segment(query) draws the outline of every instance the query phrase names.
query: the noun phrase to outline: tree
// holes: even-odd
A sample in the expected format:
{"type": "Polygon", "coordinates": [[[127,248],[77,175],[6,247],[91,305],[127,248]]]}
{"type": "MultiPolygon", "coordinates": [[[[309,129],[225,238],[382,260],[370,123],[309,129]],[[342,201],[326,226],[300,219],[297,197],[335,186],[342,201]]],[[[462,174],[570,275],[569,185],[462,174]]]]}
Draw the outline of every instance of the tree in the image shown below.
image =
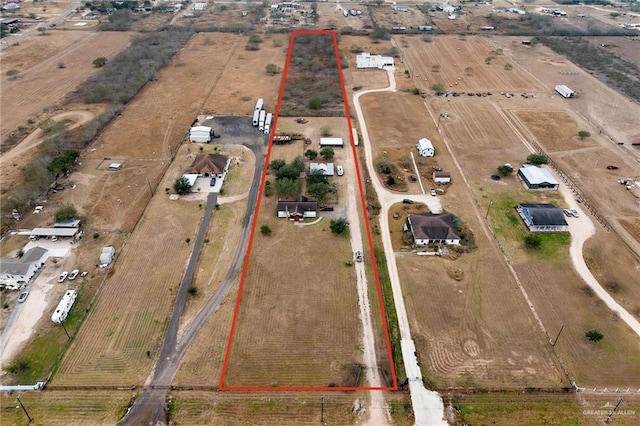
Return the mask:
{"type": "Polygon", "coordinates": [[[273,170],[274,171],[278,171],[278,170],[286,165],[286,162],[282,159],[274,159],[276,160],[272,160],[269,165],[269,169],[273,170]]]}
{"type": "Polygon", "coordinates": [[[310,149],[306,151],[304,155],[310,160],[313,161],[318,156],[318,152],[314,150],[310,149]]]}
{"type": "Polygon", "coordinates": [[[313,97],[309,102],[309,108],[313,110],[316,110],[320,109],[322,105],[322,101],[320,99],[313,97]]]}
{"type": "Polygon", "coordinates": [[[314,170],[310,172],[307,175],[306,179],[308,184],[310,185],[318,183],[328,183],[328,179],[326,175],[320,170],[314,170]]]}
{"type": "Polygon", "coordinates": [[[538,165],[547,164],[548,160],[546,156],[542,154],[535,154],[535,153],[527,156],[527,162],[534,165],[538,165]]]}
{"type": "Polygon", "coordinates": [[[582,140],[591,136],[590,132],[589,132],[585,130],[582,130],[578,132],[579,139],[580,138],[582,140]]]}
{"type": "Polygon", "coordinates": [[[379,7],[383,4],[384,0],[373,0],[373,4],[377,7],[379,7]]]}
{"type": "Polygon", "coordinates": [[[276,192],[281,196],[285,198],[289,198],[298,195],[300,192],[300,184],[297,179],[287,178],[280,178],[276,180],[276,192]]]}
{"type": "Polygon", "coordinates": [[[328,126],[323,126],[321,129],[321,136],[324,137],[328,137],[332,136],[332,131],[330,127],[328,126]]]}
{"type": "Polygon", "coordinates": [[[77,211],[73,205],[67,205],[57,209],[54,213],[54,220],[57,222],[63,222],[68,221],[74,219],[77,215],[77,211]]]}
{"type": "Polygon", "coordinates": [[[16,77],[19,73],[20,71],[16,69],[11,69],[7,71],[6,74],[9,77],[16,77]]]}
{"type": "Polygon", "coordinates": [[[323,204],[326,200],[326,196],[331,192],[331,188],[329,184],[321,182],[310,184],[307,190],[308,194],[314,198],[319,204],[323,204]]]}
{"type": "Polygon", "coordinates": [[[507,164],[504,164],[497,167],[497,169],[498,173],[502,176],[507,176],[513,172],[513,168],[511,165],[507,164]]]}
{"type": "Polygon", "coordinates": [[[102,56],[103,57],[98,57],[94,59],[92,63],[94,67],[99,68],[100,68],[106,65],[107,61],[107,58],[102,56]]]}
{"type": "Polygon", "coordinates": [[[192,188],[192,186],[189,182],[186,177],[182,176],[175,181],[173,187],[175,192],[180,195],[186,195],[190,193],[192,188]]]}
{"type": "Polygon", "coordinates": [[[599,330],[593,329],[591,330],[590,330],[585,333],[585,337],[590,341],[596,343],[603,339],[603,334],[598,331],[599,330]]]}
{"type": "Polygon", "coordinates": [[[276,173],[276,178],[279,179],[285,178],[290,179],[296,179],[298,178],[300,174],[300,170],[299,170],[292,164],[290,164],[280,168],[276,173]]]}
{"type": "Polygon", "coordinates": [[[280,67],[275,64],[274,64],[271,63],[266,65],[266,70],[267,74],[271,75],[275,75],[281,72],[281,71],[280,67]]]}
{"type": "Polygon", "coordinates": [[[435,83],[431,85],[431,90],[435,92],[436,93],[440,93],[444,91],[444,85],[441,83],[435,83]]]}
{"type": "Polygon", "coordinates": [[[388,174],[391,173],[392,169],[392,165],[390,161],[385,158],[380,158],[375,161],[375,166],[378,173],[388,174]]]}
{"type": "Polygon", "coordinates": [[[51,160],[47,166],[47,170],[52,174],[56,176],[66,173],[70,171],[75,161],[80,155],[79,151],[75,150],[67,150],[62,154],[55,157],[51,160]]]}
{"type": "Polygon", "coordinates": [[[464,70],[465,75],[469,76],[473,75],[473,68],[471,67],[466,67],[464,70]]]}
{"type": "Polygon", "coordinates": [[[334,151],[333,149],[329,147],[324,147],[320,152],[320,156],[326,161],[328,161],[334,158],[334,151]]]}
{"type": "Polygon", "coordinates": [[[303,157],[301,156],[296,156],[292,162],[291,165],[298,173],[298,174],[305,170],[305,162],[303,157]]]}
{"type": "Polygon", "coordinates": [[[317,9],[317,3],[314,1],[311,6],[311,17],[313,22],[316,23],[317,23],[319,19],[319,15],[317,9]]]}
{"type": "Polygon", "coordinates": [[[541,246],[542,242],[540,235],[531,233],[525,236],[524,239],[525,246],[529,249],[537,249],[541,246]]]}
{"type": "Polygon", "coordinates": [[[39,26],[37,29],[37,30],[40,34],[44,36],[47,30],[46,26],[39,26]]]}
{"type": "Polygon", "coordinates": [[[338,235],[344,233],[347,229],[348,231],[349,224],[346,218],[339,218],[339,219],[335,219],[330,221],[330,228],[333,234],[338,235]]]}
{"type": "Polygon", "coordinates": [[[266,225],[262,225],[260,228],[260,232],[263,233],[261,234],[267,236],[271,234],[272,232],[272,231],[270,227],[266,225]]]}

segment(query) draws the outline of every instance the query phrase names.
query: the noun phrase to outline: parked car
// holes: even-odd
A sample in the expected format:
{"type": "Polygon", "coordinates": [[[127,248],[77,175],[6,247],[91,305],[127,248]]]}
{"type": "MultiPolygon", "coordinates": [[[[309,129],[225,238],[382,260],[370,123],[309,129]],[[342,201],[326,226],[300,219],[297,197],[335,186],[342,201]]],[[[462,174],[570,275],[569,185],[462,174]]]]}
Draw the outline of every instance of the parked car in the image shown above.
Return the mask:
{"type": "Polygon", "coordinates": [[[61,273],[58,278],[58,282],[61,283],[66,279],[69,274],[69,272],[65,271],[61,273]]]}
{"type": "Polygon", "coordinates": [[[213,178],[212,177],[210,181],[210,185],[211,187],[215,186],[216,182],[216,178],[214,177],[213,178]]]}
{"type": "Polygon", "coordinates": [[[358,250],[359,251],[355,251],[354,256],[356,262],[361,262],[363,261],[363,257],[362,252],[358,250]]]}
{"type": "Polygon", "coordinates": [[[606,168],[610,170],[615,170],[619,169],[619,166],[617,165],[608,165],[606,168]]]}
{"type": "Polygon", "coordinates": [[[84,271],[79,275],[82,277],[84,277],[88,275],[88,271],[84,271]]]}
{"type": "Polygon", "coordinates": [[[402,203],[403,202],[405,204],[413,204],[413,200],[409,199],[403,199],[402,203]]]}
{"type": "Polygon", "coordinates": [[[30,241],[36,241],[40,238],[38,236],[34,235],[30,235],[29,238],[30,241]]]}
{"type": "Polygon", "coordinates": [[[34,214],[38,214],[43,210],[43,206],[36,206],[33,212],[34,214]]]}
{"type": "Polygon", "coordinates": [[[29,292],[25,290],[26,291],[22,291],[19,295],[18,300],[19,303],[23,303],[27,298],[29,294],[29,292]]]}
{"type": "Polygon", "coordinates": [[[430,192],[431,196],[436,196],[437,194],[435,189],[431,189],[430,192]]]}
{"type": "Polygon", "coordinates": [[[54,241],[58,241],[58,237],[56,236],[52,236],[51,239],[51,241],[56,242],[54,241]]]}
{"type": "Polygon", "coordinates": [[[563,209],[563,212],[566,217],[572,217],[573,215],[570,211],[569,209],[563,209]]]}
{"type": "Polygon", "coordinates": [[[575,209],[569,209],[569,211],[573,217],[574,217],[578,218],[579,216],[579,212],[575,209]]]}
{"type": "Polygon", "coordinates": [[[78,275],[80,271],[77,269],[75,269],[71,271],[68,277],[69,280],[74,280],[78,275]]]}
{"type": "Polygon", "coordinates": [[[336,169],[337,169],[337,175],[339,176],[343,176],[344,172],[343,167],[339,165],[338,165],[336,169]]]}

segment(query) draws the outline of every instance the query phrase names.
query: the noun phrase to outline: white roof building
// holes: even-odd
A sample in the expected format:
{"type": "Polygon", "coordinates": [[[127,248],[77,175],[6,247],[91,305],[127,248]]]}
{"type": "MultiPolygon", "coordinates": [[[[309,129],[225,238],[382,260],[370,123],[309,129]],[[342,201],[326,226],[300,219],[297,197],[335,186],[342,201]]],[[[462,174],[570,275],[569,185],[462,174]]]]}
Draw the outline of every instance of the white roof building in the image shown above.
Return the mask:
{"type": "Polygon", "coordinates": [[[334,164],[332,163],[311,163],[310,166],[310,172],[319,171],[320,171],[326,176],[333,176],[334,174],[334,164]]]}
{"type": "Polygon", "coordinates": [[[424,157],[431,157],[435,155],[435,151],[432,143],[429,139],[425,138],[421,138],[416,145],[416,146],[420,155],[424,157]]]}
{"type": "Polygon", "coordinates": [[[324,137],[320,138],[320,146],[323,147],[343,147],[343,139],[341,138],[329,137],[324,137]]]}
{"type": "Polygon", "coordinates": [[[536,166],[535,165],[525,164],[519,170],[517,174],[524,182],[528,189],[558,189],[559,183],[547,169],[536,166]]]}
{"type": "Polygon", "coordinates": [[[60,237],[74,237],[81,231],[77,228],[34,228],[30,234],[31,236],[44,237],[49,237],[53,236],[60,237]]]}
{"type": "Polygon", "coordinates": [[[394,67],[394,57],[384,57],[380,55],[372,55],[369,53],[364,52],[356,57],[356,66],[361,69],[366,68],[374,68],[381,69],[385,67],[394,67]]]}
{"type": "Polygon", "coordinates": [[[195,126],[190,129],[190,142],[205,143],[209,142],[212,138],[214,133],[212,128],[207,126],[195,126]]]}
{"type": "Polygon", "coordinates": [[[113,257],[115,253],[115,248],[112,246],[108,246],[103,248],[100,256],[100,266],[103,267],[107,267],[112,261],[113,257]]]}

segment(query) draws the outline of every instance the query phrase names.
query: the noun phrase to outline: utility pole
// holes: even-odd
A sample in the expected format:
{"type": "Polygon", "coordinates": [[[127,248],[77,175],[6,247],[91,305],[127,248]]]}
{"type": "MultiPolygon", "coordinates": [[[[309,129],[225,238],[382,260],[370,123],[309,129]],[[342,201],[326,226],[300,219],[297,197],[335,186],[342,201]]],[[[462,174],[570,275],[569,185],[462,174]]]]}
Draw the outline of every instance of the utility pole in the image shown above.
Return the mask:
{"type": "Polygon", "coordinates": [[[17,402],[21,405],[20,406],[23,410],[29,421],[30,424],[33,420],[30,416],[25,407],[19,398],[16,398],[17,402]]]}
{"type": "Polygon", "coordinates": [[[564,328],[564,324],[563,324],[560,329],[555,339],[552,344],[552,347],[555,347],[556,344],[560,336],[560,335],[564,328]]]}
{"type": "Polygon", "coordinates": [[[68,338],[68,339],[72,339],[71,338],[63,322],[60,323],[68,338]]]}
{"type": "Polygon", "coordinates": [[[493,199],[492,201],[491,199],[487,209],[485,216],[485,219],[489,218],[488,217],[489,212],[491,207],[493,203],[493,199]]]}
{"type": "Polygon", "coordinates": [[[623,401],[622,397],[621,399],[620,397],[616,405],[605,421],[606,424],[610,424],[611,423],[611,419],[614,414],[619,407],[623,401]]]}

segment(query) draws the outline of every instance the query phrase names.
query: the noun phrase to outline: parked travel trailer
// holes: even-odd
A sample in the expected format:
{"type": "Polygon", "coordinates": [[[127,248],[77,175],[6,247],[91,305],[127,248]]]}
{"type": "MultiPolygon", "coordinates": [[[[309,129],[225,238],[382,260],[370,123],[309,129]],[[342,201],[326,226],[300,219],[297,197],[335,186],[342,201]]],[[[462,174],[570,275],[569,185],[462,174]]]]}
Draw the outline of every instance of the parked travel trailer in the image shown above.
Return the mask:
{"type": "Polygon", "coordinates": [[[264,106],[264,102],[263,98],[259,98],[257,101],[255,108],[256,111],[258,111],[262,110],[264,106]]]}
{"type": "Polygon", "coordinates": [[[259,119],[260,111],[258,110],[254,110],[253,117],[253,126],[256,127],[257,127],[259,123],[259,119]]]}
{"type": "Polygon", "coordinates": [[[261,110],[259,114],[259,130],[262,131],[264,130],[264,126],[266,117],[266,112],[265,110],[261,110]]]}
{"type": "Polygon", "coordinates": [[[270,128],[272,120],[272,113],[267,113],[266,116],[264,126],[264,132],[265,134],[269,134],[270,132],[270,128]]]}

